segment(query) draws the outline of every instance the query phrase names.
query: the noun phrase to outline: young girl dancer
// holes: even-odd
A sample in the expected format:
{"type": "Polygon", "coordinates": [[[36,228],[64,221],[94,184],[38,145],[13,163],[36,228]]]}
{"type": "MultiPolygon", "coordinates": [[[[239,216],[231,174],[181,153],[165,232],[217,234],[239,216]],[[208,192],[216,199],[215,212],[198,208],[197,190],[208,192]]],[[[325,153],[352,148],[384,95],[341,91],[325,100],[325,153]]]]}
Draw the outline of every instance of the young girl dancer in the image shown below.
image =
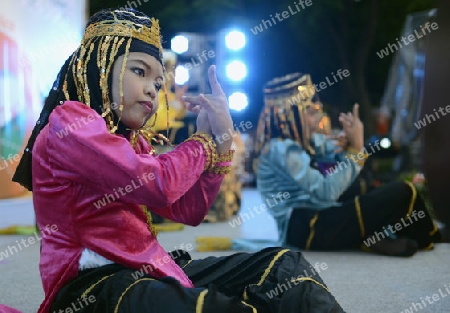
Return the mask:
{"type": "Polygon", "coordinates": [[[60,230],[42,240],[40,268],[45,297],[39,312],[300,312],[343,312],[318,275],[303,278],[304,271],[310,272],[310,266],[300,253],[278,248],[266,249],[254,254],[243,253],[225,257],[190,260],[189,255],[179,251],[168,253],[158,243],[151,219],[151,211],[171,220],[190,225],[200,224],[215,198],[232,159],[231,140],[214,141],[212,136],[220,136],[233,128],[226,97],[216,79],[214,66],[208,70],[212,94],[186,98],[190,109],[199,113],[196,133],[172,151],[156,156],[152,147],[140,133],[149,119],[155,119],[158,106],[158,93],[163,86],[162,48],[158,21],[134,10],[105,10],[94,15],[88,23],[80,46],[64,64],[49,95],[14,179],[34,191],[34,203],[38,225],[56,224],[60,230]],[[287,287],[275,297],[269,292],[281,285],[287,287]]]}

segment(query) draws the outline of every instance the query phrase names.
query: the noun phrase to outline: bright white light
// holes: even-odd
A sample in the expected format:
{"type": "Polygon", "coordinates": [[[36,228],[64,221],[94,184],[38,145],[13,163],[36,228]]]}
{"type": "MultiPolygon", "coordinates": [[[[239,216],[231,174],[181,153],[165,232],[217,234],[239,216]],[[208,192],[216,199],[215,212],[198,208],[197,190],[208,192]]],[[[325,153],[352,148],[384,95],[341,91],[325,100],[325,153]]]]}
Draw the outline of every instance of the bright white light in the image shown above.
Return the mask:
{"type": "Polygon", "coordinates": [[[188,81],[190,77],[189,75],[189,71],[186,67],[179,65],[175,68],[175,84],[179,85],[183,85],[188,81]]]}
{"type": "Polygon", "coordinates": [[[240,111],[246,108],[248,104],[248,100],[247,95],[241,92],[235,92],[229,96],[228,100],[230,109],[237,110],[235,111],[240,111]]]}
{"type": "Polygon", "coordinates": [[[381,147],[385,149],[388,149],[391,145],[391,141],[387,138],[383,138],[382,140],[381,138],[380,145],[381,147]]]}
{"type": "Polygon", "coordinates": [[[235,61],[230,62],[226,67],[226,74],[228,78],[234,81],[240,81],[246,77],[247,73],[247,68],[245,64],[240,61],[235,61]]]}
{"type": "Polygon", "coordinates": [[[226,47],[229,49],[234,50],[239,50],[243,48],[246,43],[246,39],[245,34],[239,31],[232,31],[226,35],[225,38],[226,47]]]}
{"type": "Polygon", "coordinates": [[[171,43],[171,50],[172,50],[176,53],[181,54],[187,51],[188,51],[189,45],[189,40],[185,36],[179,35],[172,38],[171,43]]]}

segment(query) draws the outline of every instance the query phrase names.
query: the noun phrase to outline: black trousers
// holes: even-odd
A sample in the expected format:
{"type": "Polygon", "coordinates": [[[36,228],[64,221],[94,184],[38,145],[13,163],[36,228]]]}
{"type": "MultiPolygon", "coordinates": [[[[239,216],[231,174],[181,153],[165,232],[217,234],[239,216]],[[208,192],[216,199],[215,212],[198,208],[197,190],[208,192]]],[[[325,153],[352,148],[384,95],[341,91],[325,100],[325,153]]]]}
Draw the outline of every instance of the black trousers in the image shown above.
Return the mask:
{"type": "Polygon", "coordinates": [[[293,211],[289,223],[287,235],[287,241],[290,245],[307,250],[334,250],[351,249],[360,247],[364,244],[367,247],[379,240],[386,238],[390,232],[399,237],[405,237],[416,240],[421,249],[432,249],[433,243],[440,241],[440,234],[429,213],[423,201],[419,196],[413,185],[402,182],[393,182],[363,195],[353,196],[347,193],[347,199],[341,207],[333,207],[320,211],[297,209],[293,211]]]}
{"type": "Polygon", "coordinates": [[[79,313],[94,312],[153,312],[157,313],[200,312],[229,313],[253,312],[344,312],[324,283],[317,272],[305,259],[301,253],[279,248],[268,248],[256,253],[240,253],[223,257],[210,257],[198,260],[190,260],[186,257],[174,259],[185,272],[196,288],[184,288],[175,278],[168,277],[158,280],[150,275],[136,276],[136,271],[119,265],[109,265],[80,272],[79,276],[60,290],[50,312],[64,311],[76,305],[79,313]]]}

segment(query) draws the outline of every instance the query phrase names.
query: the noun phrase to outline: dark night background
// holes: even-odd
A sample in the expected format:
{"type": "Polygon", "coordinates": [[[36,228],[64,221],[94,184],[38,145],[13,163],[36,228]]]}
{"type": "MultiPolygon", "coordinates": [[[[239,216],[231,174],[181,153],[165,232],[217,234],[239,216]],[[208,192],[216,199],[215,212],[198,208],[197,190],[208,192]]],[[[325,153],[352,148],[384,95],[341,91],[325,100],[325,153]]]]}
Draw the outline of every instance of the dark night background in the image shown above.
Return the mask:
{"type": "MultiPolygon", "coordinates": [[[[275,1],[271,0],[185,0],[149,1],[140,0],[141,5],[135,0],[139,10],[159,19],[165,41],[164,48],[170,48],[170,40],[177,32],[199,32],[205,34],[214,34],[222,28],[238,26],[246,32],[249,51],[249,85],[246,91],[250,96],[250,105],[246,110],[232,115],[236,123],[241,120],[250,121],[256,125],[258,116],[263,104],[262,87],[265,82],[275,77],[294,72],[310,73],[314,83],[320,83],[339,69],[349,69],[350,76],[318,93],[332,117],[341,111],[350,109],[355,101],[361,104],[361,117],[365,124],[366,136],[374,132],[374,120],[371,114],[372,110],[378,106],[383,93],[393,53],[381,60],[375,53],[387,47],[388,43],[395,43],[402,29],[406,17],[409,13],[427,10],[435,7],[435,0],[312,0],[312,5],[266,29],[261,33],[255,35],[249,30],[274,15],[294,7],[298,1],[288,0],[275,1]]],[[[133,1],[102,0],[90,0],[90,14],[107,7],[124,7],[133,1]]]]}

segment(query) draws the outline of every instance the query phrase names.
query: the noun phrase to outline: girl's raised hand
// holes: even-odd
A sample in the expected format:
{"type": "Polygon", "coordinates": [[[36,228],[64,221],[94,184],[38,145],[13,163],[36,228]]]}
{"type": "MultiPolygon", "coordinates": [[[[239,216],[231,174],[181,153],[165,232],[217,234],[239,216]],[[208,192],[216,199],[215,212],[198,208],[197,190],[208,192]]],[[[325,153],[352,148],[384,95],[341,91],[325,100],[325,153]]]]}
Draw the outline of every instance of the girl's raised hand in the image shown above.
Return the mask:
{"type": "Polygon", "coordinates": [[[211,131],[211,127],[209,122],[207,113],[205,109],[200,109],[196,122],[197,128],[197,132],[204,133],[211,135],[212,133],[211,131]]]}
{"type": "Polygon", "coordinates": [[[359,117],[359,105],[355,104],[353,108],[353,113],[341,113],[339,117],[339,121],[340,121],[343,127],[346,136],[351,147],[359,151],[363,148],[364,144],[364,127],[362,122],[359,117]]]}
{"type": "Polygon", "coordinates": [[[348,146],[349,143],[347,138],[345,132],[341,131],[343,132],[341,132],[335,136],[330,135],[328,138],[331,140],[333,140],[334,145],[336,146],[336,151],[335,149],[334,153],[341,153],[341,152],[346,150],[348,146]]]}
{"type": "Polygon", "coordinates": [[[217,80],[216,73],[216,69],[215,65],[211,65],[208,71],[209,80],[212,92],[211,94],[201,94],[198,96],[186,96],[181,98],[185,101],[189,103],[187,108],[195,112],[199,112],[201,107],[206,111],[212,132],[216,139],[218,152],[220,153],[224,153],[230,150],[233,140],[232,136],[222,136],[231,133],[233,130],[233,123],[230,115],[228,102],[226,96],[217,80]],[[224,138],[228,138],[225,141],[224,138]]]}

